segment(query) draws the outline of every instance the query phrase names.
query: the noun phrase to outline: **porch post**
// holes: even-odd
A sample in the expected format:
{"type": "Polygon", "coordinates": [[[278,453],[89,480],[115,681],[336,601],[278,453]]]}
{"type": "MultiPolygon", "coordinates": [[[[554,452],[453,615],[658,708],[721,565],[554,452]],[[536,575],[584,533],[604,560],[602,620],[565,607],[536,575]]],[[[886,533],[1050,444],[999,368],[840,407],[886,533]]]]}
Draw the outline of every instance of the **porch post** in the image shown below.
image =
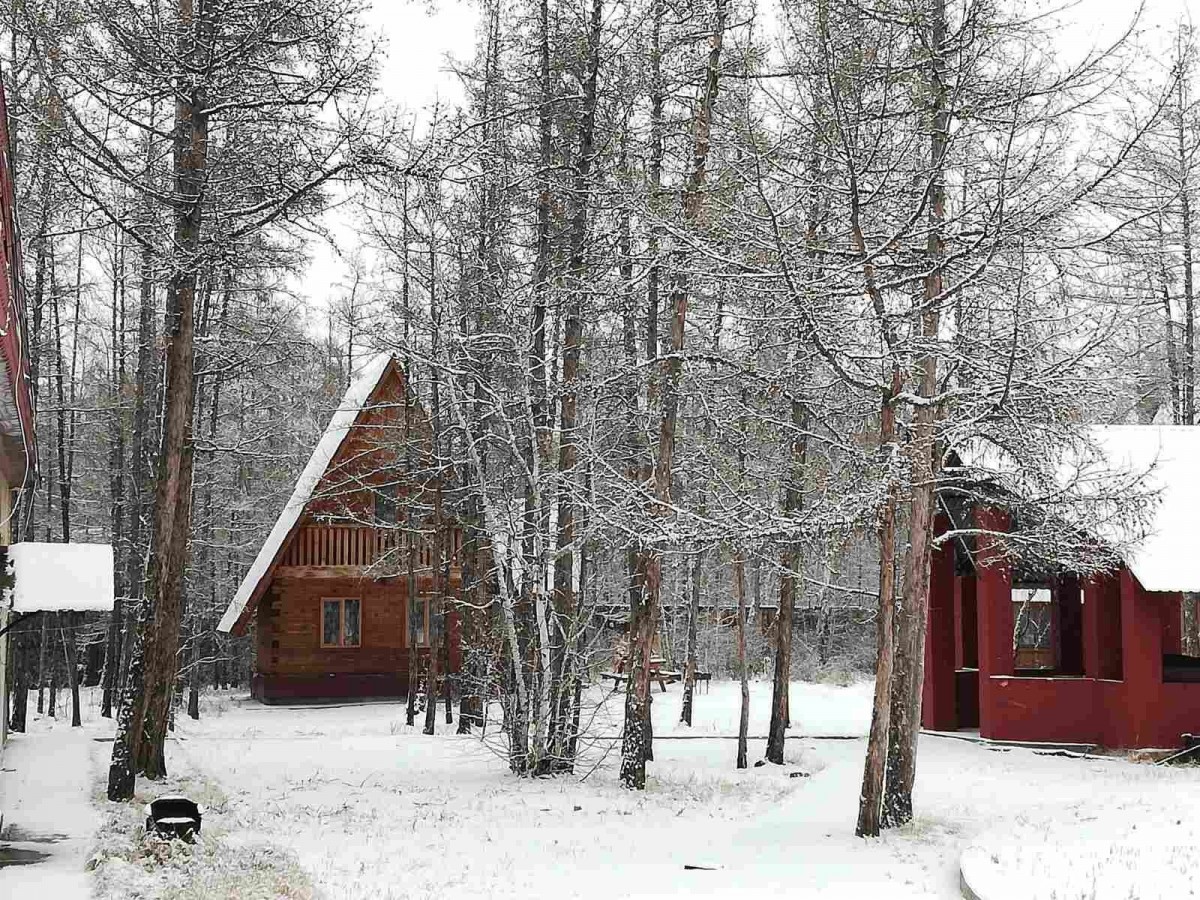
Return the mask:
{"type": "MultiPolygon", "coordinates": [[[[947,541],[936,547],[932,555],[931,564],[922,706],[922,727],[933,730],[950,731],[958,727],[956,709],[955,684],[955,653],[954,541],[947,541]]],[[[944,515],[938,515],[935,524],[935,534],[941,535],[949,531],[949,523],[944,515]]]]}
{"type": "Polygon", "coordinates": [[[1058,607],[1057,654],[1056,667],[1059,674],[1076,676],[1084,674],[1081,596],[1081,586],[1078,578],[1073,575],[1064,575],[1056,581],[1054,603],[1058,607]]]}
{"type": "Polygon", "coordinates": [[[1100,645],[1101,635],[1101,619],[1103,603],[1103,592],[1100,580],[1103,576],[1092,576],[1085,579],[1082,584],[1083,601],[1082,608],[1082,633],[1084,673],[1087,677],[1097,679],[1106,677],[1102,663],[1103,658],[1100,645]]]}
{"type": "MultiPolygon", "coordinates": [[[[980,715],[980,734],[987,738],[994,735],[996,706],[991,680],[993,676],[1012,675],[1014,670],[1011,572],[1007,562],[1002,559],[993,539],[986,534],[979,534],[978,539],[976,594],[978,629],[980,715]]],[[[987,506],[978,506],[975,515],[976,526],[980,531],[1002,533],[1008,529],[1008,516],[1003,512],[987,506]]]]}
{"type": "Polygon", "coordinates": [[[1155,738],[1151,726],[1155,720],[1157,703],[1161,692],[1162,674],[1162,610],[1157,596],[1147,594],[1127,568],[1122,568],[1120,575],[1120,595],[1126,718],[1127,733],[1122,736],[1124,746],[1134,747],[1151,745],[1155,738]]]}

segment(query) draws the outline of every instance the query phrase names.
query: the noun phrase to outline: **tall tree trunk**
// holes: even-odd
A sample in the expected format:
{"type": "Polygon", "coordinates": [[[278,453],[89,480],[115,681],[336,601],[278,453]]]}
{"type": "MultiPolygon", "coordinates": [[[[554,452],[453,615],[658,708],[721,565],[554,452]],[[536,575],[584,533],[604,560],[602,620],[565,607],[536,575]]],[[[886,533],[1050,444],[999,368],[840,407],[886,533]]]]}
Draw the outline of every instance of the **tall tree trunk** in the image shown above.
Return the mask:
{"type": "Polygon", "coordinates": [[[76,631],[80,618],[78,613],[65,613],[60,630],[63,644],[67,684],[70,690],[72,705],[72,727],[81,727],[81,718],[80,696],[78,680],[76,631]]]}
{"type": "MultiPolygon", "coordinates": [[[[775,626],[775,643],[771,712],[765,756],[767,761],[779,765],[784,763],[785,732],[790,723],[790,677],[794,624],[794,612],[800,578],[801,554],[798,537],[786,540],[780,559],[781,567],[779,591],[780,601],[775,626]]],[[[789,457],[789,470],[784,492],[784,515],[790,520],[797,519],[802,510],[804,498],[803,481],[807,464],[808,420],[806,407],[797,396],[793,396],[790,405],[790,420],[793,433],[789,457]]]]}
{"type": "MultiPolygon", "coordinates": [[[[737,607],[736,637],[741,699],[736,768],[747,768],[747,748],[750,701],[749,690],[749,676],[746,645],[746,626],[748,617],[746,579],[745,553],[740,545],[735,548],[733,560],[733,576],[737,607]]],[[[741,410],[739,425],[740,438],[737,453],[739,482],[746,488],[747,470],[746,449],[748,438],[748,392],[744,386],[740,392],[741,410]]]]}
{"type": "Polygon", "coordinates": [[[66,457],[67,451],[67,408],[65,386],[66,379],[63,349],[60,293],[54,286],[54,280],[52,276],[52,305],[55,376],[54,384],[57,407],[55,411],[56,425],[55,440],[60,510],[60,537],[63,543],[70,542],[70,482],[66,457]]]}
{"type": "Polygon", "coordinates": [[[888,485],[884,503],[880,511],[878,531],[879,557],[877,638],[875,683],[872,714],[856,830],[857,836],[879,836],[886,775],[885,768],[891,712],[890,702],[895,660],[895,630],[896,608],[895,570],[896,552],[896,518],[899,499],[899,486],[892,472],[892,460],[897,452],[897,437],[895,407],[893,401],[903,388],[903,375],[894,355],[890,391],[881,401],[879,440],[881,449],[886,455],[888,485]]]}
{"type": "Polygon", "coordinates": [[[928,268],[919,320],[923,348],[917,360],[918,389],[921,400],[913,414],[908,452],[911,475],[909,510],[909,544],[905,559],[904,600],[903,615],[897,617],[896,658],[892,682],[886,777],[883,808],[883,825],[893,827],[912,821],[912,794],[916,769],[916,742],[919,728],[936,493],[935,435],[938,359],[936,353],[944,279],[945,161],[949,132],[945,53],[947,37],[945,0],[931,0],[928,41],[931,50],[927,80],[931,99],[930,128],[930,177],[927,192],[927,262],[928,268]]]}
{"type": "MultiPolygon", "coordinates": [[[[155,420],[153,415],[155,384],[154,344],[156,339],[155,316],[156,312],[153,251],[148,244],[142,247],[139,269],[140,284],[137,355],[133,389],[133,416],[131,440],[128,515],[128,544],[125,580],[130,608],[139,613],[144,598],[145,552],[145,523],[151,508],[151,463],[155,420]]],[[[118,681],[118,694],[122,692],[128,671],[133,642],[126,639],[118,681]]]]}
{"type": "Polygon", "coordinates": [[[109,460],[110,472],[109,479],[112,541],[114,552],[114,606],[109,618],[104,662],[101,717],[111,718],[122,656],[121,647],[124,598],[127,594],[124,529],[126,512],[125,483],[125,418],[124,414],[125,380],[125,240],[119,236],[115,253],[111,319],[111,366],[112,374],[109,460]]]}
{"type": "Polygon", "coordinates": [[[444,632],[440,609],[442,600],[438,590],[442,587],[442,553],[443,541],[439,524],[432,543],[438,548],[433,555],[436,563],[435,576],[435,591],[429,605],[429,661],[426,679],[426,706],[423,733],[427,735],[433,735],[436,729],[437,691],[437,682],[439,675],[439,665],[444,632]]]}
{"type": "Polygon", "coordinates": [[[698,628],[703,575],[704,551],[698,549],[691,562],[689,585],[690,591],[686,641],[686,657],[682,695],[681,722],[691,727],[693,723],[694,702],[698,649],[698,628]]]}
{"type": "Polygon", "coordinates": [[[51,616],[44,613],[41,617],[37,672],[37,703],[36,708],[39,715],[45,714],[45,687],[47,683],[47,660],[49,621],[51,616]]]}
{"type": "Polygon", "coordinates": [[[19,671],[16,678],[10,714],[9,730],[14,733],[23,733],[27,730],[28,683],[19,671]]]}
{"type": "Polygon", "coordinates": [[[199,720],[199,700],[201,653],[201,633],[199,625],[200,616],[198,610],[191,615],[193,620],[191,629],[188,680],[189,689],[188,693],[187,714],[192,720],[199,720]]]}
{"type": "MultiPolygon", "coordinates": [[[[691,727],[693,719],[698,646],[698,630],[703,568],[704,549],[700,548],[696,551],[689,579],[690,587],[689,613],[687,630],[681,712],[681,722],[691,727]]],[[[724,291],[718,296],[712,342],[713,374],[716,375],[716,360],[720,353],[724,322],[724,291]]],[[[701,482],[694,503],[696,509],[702,514],[707,513],[707,502],[705,490],[701,482]]],[[[711,421],[706,417],[703,428],[705,443],[711,440],[711,421]]]]}
{"type": "Polygon", "coordinates": [[[1196,425],[1195,394],[1195,323],[1193,269],[1193,243],[1190,188],[1190,169],[1191,155],[1186,144],[1187,105],[1185,92],[1188,80],[1181,71],[1176,81],[1177,99],[1177,141],[1179,172],[1179,199],[1182,253],[1184,313],[1182,411],[1184,424],[1196,425]]]}
{"type": "Polygon", "coordinates": [[[447,632],[445,625],[445,600],[448,588],[448,526],[444,509],[443,486],[444,478],[444,437],[442,425],[440,363],[442,317],[438,296],[434,290],[437,272],[435,243],[431,226],[428,246],[430,271],[429,294],[433,364],[431,368],[431,403],[433,462],[433,523],[434,527],[432,560],[434,581],[434,595],[431,601],[429,615],[431,630],[426,698],[426,715],[423,734],[434,735],[436,726],[437,684],[441,651],[446,648],[447,632]]]}
{"type": "MultiPolygon", "coordinates": [[[[654,547],[645,557],[643,602],[631,611],[630,634],[630,675],[626,697],[624,738],[622,748],[621,781],[627,788],[644,789],[646,754],[649,748],[649,700],[651,656],[660,607],[662,572],[662,551],[654,547]]],[[[685,271],[681,265],[676,273],[672,299],[671,354],[665,361],[661,388],[662,402],[654,476],[655,515],[666,515],[670,505],[674,446],[683,361],[682,357],[689,299],[689,288],[685,271]]],[[[709,52],[700,101],[695,114],[692,165],[683,193],[683,215],[685,226],[694,228],[698,225],[702,208],[713,111],[719,86],[720,60],[727,15],[727,0],[716,0],[709,52]]]]}
{"type": "Polygon", "coordinates": [[[575,761],[567,753],[574,715],[575,686],[578,676],[572,638],[577,623],[575,588],[576,529],[573,495],[579,489],[577,469],[579,461],[578,419],[579,365],[583,342],[584,298],[588,292],[587,248],[594,141],[603,16],[603,0],[592,0],[588,42],[588,57],[579,130],[579,148],[574,168],[567,306],[565,314],[560,409],[559,489],[555,571],[554,626],[553,707],[555,711],[551,724],[551,754],[555,771],[571,772],[575,761]]]}
{"type": "Polygon", "coordinates": [[[746,649],[746,630],[747,610],[745,580],[745,558],[742,550],[738,549],[734,553],[733,569],[734,587],[737,600],[737,612],[736,639],[741,699],[737,747],[736,768],[741,769],[747,768],[749,710],[750,706],[748,665],[746,649]]]}
{"type": "Polygon", "coordinates": [[[410,512],[408,516],[406,602],[408,613],[407,632],[408,642],[408,683],[406,703],[406,724],[410,727],[414,726],[416,719],[416,696],[418,687],[419,647],[422,630],[429,628],[427,622],[422,629],[422,618],[425,612],[424,600],[417,594],[416,563],[417,545],[416,524],[414,515],[410,512]]]}
{"type": "MultiPolygon", "coordinates": [[[[168,285],[164,330],[166,357],[163,422],[153,528],[138,630],[110,768],[108,795],[111,801],[131,798],[137,770],[151,778],[163,777],[166,771],[164,749],[172,692],[177,676],[184,567],[189,533],[193,458],[192,428],[194,401],[194,320],[207,154],[207,119],[201,87],[197,86],[177,98],[174,131],[175,204],[174,243],[179,257],[168,285]]],[[[189,61],[197,59],[198,32],[207,32],[209,23],[196,20],[194,0],[178,0],[177,16],[180,27],[179,57],[189,61]]]]}

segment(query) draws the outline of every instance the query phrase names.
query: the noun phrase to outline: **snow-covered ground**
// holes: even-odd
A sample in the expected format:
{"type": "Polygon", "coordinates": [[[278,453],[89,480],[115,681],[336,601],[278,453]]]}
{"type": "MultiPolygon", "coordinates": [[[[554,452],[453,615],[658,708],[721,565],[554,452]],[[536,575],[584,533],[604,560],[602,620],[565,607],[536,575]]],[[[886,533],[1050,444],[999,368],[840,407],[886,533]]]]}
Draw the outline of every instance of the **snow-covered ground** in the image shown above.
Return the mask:
{"type": "Polygon", "coordinates": [[[34,733],[14,736],[5,749],[0,768],[0,816],[4,826],[0,834],[0,898],[44,897],[65,900],[87,896],[88,881],[84,866],[100,819],[92,801],[92,788],[97,776],[94,766],[92,735],[83,729],[57,728],[49,721],[34,733]]]}
{"type": "MultiPolygon", "coordinates": [[[[873,842],[853,837],[864,741],[790,739],[789,766],[734,770],[735,742],[718,738],[657,741],[649,788],[634,795],[617,785],[618,744],[599,739],[578,779],[520,781],[479,738],[411,733],[398,703],[299,710],[232,701],[227,709],[181,726],[171,763],[219,783],[246,836],[268,834],[294,854],[317,888],[331,897],[453,897],[774,896],[784,891],[797,896],[859,897],[885,889],[893,896],[958,897],[958,857],[982,833],[1013,828],[1026,834],[1052,825],[1066,836],[1080,819],[1174,821],[1200,801],[1200,772],[1104,760],[1069,759],[1018,749],[994,750],[949,738],[922,737],[915,825],[873,842]]],[[[796,683],[792,688],[793,731],[801,735],[865,735],[869,718],[870,684],[842,687],[796,683]]],[[[679,686],[654,694],[655,736],[734,735],[739,698],[735,683],[715,683],[710,694],[699,693],[694,728],[679,726],[679,686]]],[[[592,733],[615,737],[622,697],[594,694],[602,704],[592,733]]],[[[770,685],[753,684],[751,735],[766,734],[770,685]]],[[[761,739],[751,745],[752,761],[764,753],[761,739]]]]}
{"type": "MultiPolygon", "coordinates": [[[[168,751],[173,783],[208,805],[203,865],[170,860],[156,882],[155,854],[115,854],[111,833],[94,882],[103,897],[147,896],[389,898],[427,897],[802,896],[856,898],[885,892],[892,897],[958,897],[960,856],[968,847],[982,885],[1004,884],[1006,897],[1164,897],[1199,863],[1200,829],[1188,816],[1200,801],[1200,769],[1156,767],[1117,759],[1069,758],[1018,748],[990,748],[939,736],[921,737],[915,823],[875,841],[852,836],[871,695],[868,683],[843,687],[797,683],[792,686],[793,733],[823,737],[789,739],[789,766],[734,770],[736,725],[738,686],[714,682],[711,693],[698,695],[695,727],[678,726],[679,688],[655,694],[656,758],[646,792],[634,794],[617,785],[618,745],[614,742],[622,698],[597,691],[596,741],[577,777],[526,781],[511,776],[503,760],[477,736],[423,735],[406,728],[402,704],[386,703],[313,708],[265,707],[235,696],[210,697],[200,723],[182,720],[168,751]],[[1004,874],[1010,865],[1027,874],[1021,883],[1004,874]],[[1107,865],[1119,867],[1123,880],[1107,877],[1107,865]]],[[[765,735],[770,685],[753,684],[751,734],[765,735]]],[[[104,825],[111,832],[136,827],[134,812],[112,814],[104,825]]],[[[763,740],[751,742],[751,760],[762,757],[763,740]]]]}

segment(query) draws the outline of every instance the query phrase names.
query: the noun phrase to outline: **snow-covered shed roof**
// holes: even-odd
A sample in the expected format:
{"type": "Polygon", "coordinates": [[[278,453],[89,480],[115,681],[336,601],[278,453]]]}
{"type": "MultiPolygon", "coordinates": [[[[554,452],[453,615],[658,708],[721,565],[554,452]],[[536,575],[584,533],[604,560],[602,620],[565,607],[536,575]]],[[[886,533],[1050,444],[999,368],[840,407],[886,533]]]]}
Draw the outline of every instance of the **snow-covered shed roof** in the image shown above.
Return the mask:
{"type": "Polygon", "coordinates": [[[17,613],[64,611],[112,611],[114,604],[113,549],[109,544],[20,542],[7,547],[8,558],[13,570],[12,610],[17,613]]]}
{"type": "MultiPolygon", "coordinates": [[[[1091,426],[1086,432],[1087,441],[1099,452],[1099,460],[1072,460],[1063,464],[1063,477],[1093,479],[1110,473],[1116,482],[1128,482],[1132,476],[1138,478],[1137,491],[1151,497],[1145,529],[1133,540],[1123,540],[1127,535],[1103,533],[1106,527],[1093,529],[1101,539],[1113,539],[1128,544],[1123,561],[1145,589],[1153,592],[1200,591],[1200,426],[1142,425],[1091,426]]],[[[962,454],[965,464],[1004,472],[1005,464],[993,451],[978,451],[962,454]]]]}
{"type": "Polygon", "coordinates": [[[292,494],[243,580],[218,625],[219,632],[231,632],[256,599],[265,577],[272,569],[298,523],[319,482],[338,452],[358,417],[365,407],[394,360],[389,353],[382,353],[370,359],[351,383],[297,481],[292,494]]]}

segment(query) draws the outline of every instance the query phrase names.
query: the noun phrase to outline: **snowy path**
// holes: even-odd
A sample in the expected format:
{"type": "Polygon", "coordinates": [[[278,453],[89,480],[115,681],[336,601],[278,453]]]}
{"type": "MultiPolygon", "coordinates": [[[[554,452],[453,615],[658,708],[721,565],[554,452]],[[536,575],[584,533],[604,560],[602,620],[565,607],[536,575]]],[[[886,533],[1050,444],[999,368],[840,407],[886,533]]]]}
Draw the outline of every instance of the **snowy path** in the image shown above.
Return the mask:
{"type": "Polygon", "coordinates": [[[27,859],[48,855],[36,864],[0,866],[0,897],[40,897],[60,900],[90,897],[90,880],[84,868],[100,818],[92,802],[97,775],[97,752],[111,746],[94,741],[95,729],[58,727],[38,733],[12,735],[4,750],[0,780],[0,807],[3,811],[4,831],[0,838],[0,858],[27,859]]]}

